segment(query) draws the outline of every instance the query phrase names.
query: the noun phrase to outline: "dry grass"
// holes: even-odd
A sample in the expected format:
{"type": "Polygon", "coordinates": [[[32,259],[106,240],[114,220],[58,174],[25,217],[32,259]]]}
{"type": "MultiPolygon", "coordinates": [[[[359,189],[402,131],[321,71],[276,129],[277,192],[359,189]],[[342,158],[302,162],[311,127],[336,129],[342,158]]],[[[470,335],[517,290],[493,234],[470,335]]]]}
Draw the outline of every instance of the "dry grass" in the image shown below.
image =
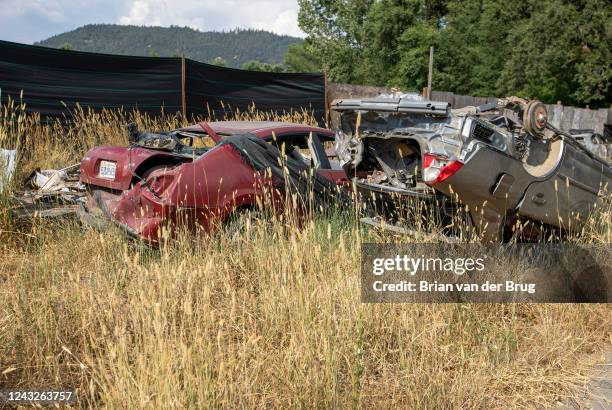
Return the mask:
{"type": "MultiPolygon", "coordinates": [[[[334,407],[496,408],[545,406],[560,397],[574,394],[582,383],[586,365],[576,357],[601,349],[610,338],[611,309],[605,305],[426,305],[372,305],[360,303],[359,281],[360,243],[371,238],[349,211],[336,210],[298,227],[278,221],[256,225],[236,241],[223,232],[198,241],[185,238],[154,250],[129,243],[117,232],[98,233],[70,221],[17,227],[6,218],[0,227],[0,387],[71,387],[79,389],[79,406],[116,408],[287,407],[329,408],[334,407]]],[[[41,125],[34,119],[23,119],[21,125],[4,123],[8,138],[21,146],[21,173],[33,166],[59,166],[75,161],[88,147],[103,142],[124,143],[123,114],[86,115],[67,129],[41,125]]],[[[178,125],[175,116],[156,121],[136,116],[145,129],[166,129],[178,125]]]]}

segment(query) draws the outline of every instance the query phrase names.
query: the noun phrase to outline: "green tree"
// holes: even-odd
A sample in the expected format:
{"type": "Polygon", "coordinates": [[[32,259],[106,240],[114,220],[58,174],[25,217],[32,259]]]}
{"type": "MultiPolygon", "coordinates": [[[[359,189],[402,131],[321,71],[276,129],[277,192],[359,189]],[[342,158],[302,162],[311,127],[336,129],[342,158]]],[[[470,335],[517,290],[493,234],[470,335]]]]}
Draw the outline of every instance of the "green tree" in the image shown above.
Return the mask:
{"type": "Polygon", "coordinates": [[[210,64],[222,67],[226,67],[227,65],[227,64],[226,60],[221,57],[215,57],[210,63],[210,64]]]}
{"type": "Polygon", "coordinates": [[[577,9],[579,13],[577,34],[580,51],[580,56],[575,66],[574,80],[578,85],[573,89],[572,96],[576,101],[595,106],[608,106],[612,100],[611,90],[612,82],[612,8],[608,1],[600,0],[581,2],[577,9]]]}
{"type": "Polygon", "coordinates": [[[63,43],[59,48],[63,50],[74,50],[74,48],[71,44],[66,42],[67,43],[63,43]]]}
{"type": "Polygon", "coordinates": [[[431,2],[419,0],[383,0],[373,4],[369,10],[364,28],[363,45],[364,62],[365,66],[362,74],[366,83],[400,86],[411,88],[421,88],[426,81],[428,63],[429,47],[436,45],[438,34],[438,27],[446,9],[445,1],[431,2]]]}
{"type": "Polygon", "coordinates": [[[330,79],[334,81],[354,83],[364,83],[365,79],[362,71],[362,43],[363,27],[368,11],[375,0],[355,0],[351,1],[339,0],[298,0],[300,8],[298,15],[298,22],[301,29],[308,35],[308,40],[312,43],[312,48],[322,61],[330,79]]]}
{"type": "Polygon", "coordinates": [[[439,55],[439,32],[429,24],[422,22],[414,25],[404,31],[400,37],[397,46],[397,62],[389,73],[391,76],[386,82],[387,85],[407,90],[421,91],[427,84],[429,57],[429,49],[432,45],[439,55]]]}
{"type": "Polygon", "coordinates": [[[318,72],[323,70],[323,65],[321,59],[313,50],[312,44],[308,41],[290,45],[284,59],[284,63],[287,68],[287,71],[294,72],[318,72]]]}
{"type": "Polygon", "coordinates": [[[284,72],[285,70],[283,66],[279,64],[274,64],[264,63],[257,60],[251,60],[246,62],[242,65],[242,69],[245,70],[265,72],[284,72]]]}
{"type": "Polygon", "coordinates": [[[513,47],[508,49],[508,56],[499,80],[499,91],[507,93],[512,92],[541,99],[547,102],[561,101],[566,104],[589,104],[597,106],[605,105],[610,99],[612,34],[610,3],[598,0],[578,1],[553,0],[532,8],[532,13],[513,28],[510,33],[510,41],[513,47]]]}
{"type": "MultiPolygon", "coordinates": [[[[400,74],[397,69],[398,63],[402,59],[400,45],[404,32],[417,24],[424,27],[437,27],[441,24],[446,8],[446,1],[404,0],[357,0],[353,1],[337,0],[299,0],[300,10],[298,17],[300,27],[308,36],[307,41],[311,53],[320,56],[331,80],[361,84],[384,85],[391,83],[398,83],[400,74]]],[[[429,44],[423,45],[419,47],[429,48],[429,44]]]]}
{"type": "Polygon", "coordinates": [[[499,96],[515,94],[537,98],[550,103],[560,100],[565,104],[603,106],[609,104],[612,73],[612,5],[606,0],[563,0],[510,2],[506,0],[441,0],[435,1],[413,0],[300,0],[299,26],[308,35],[304,47],[310,54],[319,56],[332,81],[391,86],[419,90],[426,84],[429,46],[435,46],[433,88],[480,96],[499,96]]]}
{"type": "Polygon", "coordinates": [[[487,96],[499,95],[499,85],[498,80],[508,55],[508,49],[512,47],[509,38],[512,28],[528,15],[530,6],[527,2],[512,3],[495,0],[466,0],[462,1],[449,1],[448,12],[444,18],[445,24],[439,29],[440,37],[435,57],[435,86],[439,89],[451,90],[457,93],[487,96]]]}

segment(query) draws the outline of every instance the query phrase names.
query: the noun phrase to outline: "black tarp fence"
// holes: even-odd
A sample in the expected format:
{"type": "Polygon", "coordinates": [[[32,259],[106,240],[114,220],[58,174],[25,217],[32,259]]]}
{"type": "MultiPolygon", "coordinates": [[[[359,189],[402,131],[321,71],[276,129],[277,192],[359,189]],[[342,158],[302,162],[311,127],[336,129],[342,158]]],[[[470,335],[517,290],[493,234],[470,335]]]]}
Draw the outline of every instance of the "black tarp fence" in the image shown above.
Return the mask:
{"type": "Polygon", "coordinates": [[[202,109],[203,104],[209,103],[217,116],[225,111],[238,108],[243,112],[253,101],[258,110],[267,111],[285,111],[305,109],[314,113],[319,121],[323,119],[325,108],[325,81],[322,73],[277,73],[248,71],[214,66],[187,59],[185,60],[186,82],[185,86],[188,112],[195,112],[202,109]]]}
{"type": "Polygon", "coordinates": [[[79,105],[96,110],[122,108],[127,111],[135,109],[150,115],[158,115],[163,107],[164,113],[182,113],[184,108],[187,120],[199,116],[207,115],[209,110],[219,119],[236,110],[245,111],[254,103],[257,110],[272,111],[279,113],[306,110],[313,113],[321,123],[325,113],[325,81],[323,73],[276,73],[256,72],[220,67],[180,58],[145,57],[112,55],[64,50],[0,41],[0,102],[5,103],[10,98],[19,102],[21,91],[27,112],[39,112],[43,118],[55,118],[67,115],[79,105]]]}

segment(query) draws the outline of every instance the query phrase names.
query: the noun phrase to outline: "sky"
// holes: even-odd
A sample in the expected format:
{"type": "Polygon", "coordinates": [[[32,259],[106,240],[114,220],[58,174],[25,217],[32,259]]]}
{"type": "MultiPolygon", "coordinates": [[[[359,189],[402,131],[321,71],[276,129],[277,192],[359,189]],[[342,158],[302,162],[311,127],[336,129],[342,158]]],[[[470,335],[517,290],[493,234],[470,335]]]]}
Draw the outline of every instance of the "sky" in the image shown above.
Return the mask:
{"type": "Polygon", "coordinates": [[[229,30],[237,27],[263,29],[277,33],[303,37],[304,35],[297,25],[298,0],[105,0],[0,0],[0,40],[4,40],[30,44],[87,24],[106,23],[157,26],[186,26],[205,31],[229,30]]]}

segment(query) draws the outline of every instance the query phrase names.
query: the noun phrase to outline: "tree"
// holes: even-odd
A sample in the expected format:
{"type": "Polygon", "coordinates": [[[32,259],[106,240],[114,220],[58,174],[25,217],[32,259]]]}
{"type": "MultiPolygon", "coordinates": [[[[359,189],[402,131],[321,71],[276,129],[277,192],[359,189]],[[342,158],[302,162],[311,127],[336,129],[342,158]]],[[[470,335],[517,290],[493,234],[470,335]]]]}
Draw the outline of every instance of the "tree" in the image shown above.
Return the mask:
{"type": "Polygon", "coordinates": [[[439,89],[451,90],[457,93],[486,96],[500,95],[498,80],[507,58],[508,52],[512,47],[509,37],[514,26],[528,15],[530,6],[527,2],[514,3],[495,0],[466,0],[448,2],[448,11],[444,18],[445,23],[439,30],[440,38],[435,57],[435,86],[439,89]]]}
{"type": "Polygon", "coordinates": [[[362,60],[362,42],[363,26],[368,11],[375,0],[355,0],[351,1],[339,0],[298,0],[300,8],[298,15],[298,23],[300,27],[308,36],[308,40],[312,45],[312,49],[319,57],[330,78],[334,81],[356,83],[365,83],[364,75],[360,72],[362,60]]]}
{"type": "Polygon", "coordinates": [[[612,39],[610,35],[611,8],[608,2],[596,0],[584,1],[571,1],[553,0],[535,8],[529,18],[522,21],[512,30],[510,40],[514,45],[509,54],[500,78],[499,89],[506,92],[514,91],[527,96],[536,97],[548,102],[560,100],[567,104],[605,106],[610,99],[610,91],[612,55],[612,39]]]}
{"type": "Polygon", "coordinates": [[[323,70],[323,65],[320,57],[312,51],[312,44],[308,41],[290,45],[284,59],[284,63],[287,68],[287,71],[294,72],[318,72],[323,70]]]}
{"type": "Polygon", "coordinates": [[[216,66],[225,67],[227,66],[227,64],[226,60],[221,57],[216,57],[209,63],[216,66]]]}
{"type": "Polygon", "coordinates": [[[429,48],[435,46],[433,87],[461,94],[487,96],[522,95],[553,103],[560,99],[564,104],[606,106],[611,99],[610,86],[612,79],[612,6],[606,0],[563,0],[510,2],[506,0],[377,0],[300,0],[299,26],[307,35],[304,48],[312,55],[319,56],[332,81],[395,87],[420,90],[426,83],[429,48]]]}
{"type": "MultiPolygon", "coordinates": [[[[334,81],[376,85],[387,85],[391,83],[398,83],[398,64],[401,59],[399,45],[404,32],[415,25],[438,27],[446,10],[446,1],[406,0],[356,0],[352,1],[338,0],[299,0],[300,9],[298,20],[300,27],[308,36],[306,40],[312,54],[318,55],[326,68],[330,79],[334,81]]],[[[430,48],[428,43],[424,48],[430,48]]]]}
{"type": "Polygon", "coordinates": [[[67,43],[63,43],[60,47],[60,49],[65,50],[70,50],[68,51],[74,50],[74,48],[71,44],[66,42],[67,43]]]}
{"type": "Polygon", "coordinates": [[[425,83],[427,75],[429,47],[437,44],[439,29],[438,25],[446,9],[445,2],[431,2],[420,0],[383,0],[373,4],[369,10],[364,28],[363,44],[365,69],[363,74],[366,78],[365,82],[370,83],[421,89],[425,83]]]}
{"type": "Polygon", "coordinates": [[[265,72],[284,72],[285,70],[283,66],[278,64],[274,64],[264,63],[257,60],[251,60],[246,62],[242,65],[242,69],[245,70],[265,72]]]}
{"type": "Polygon", "coordinates": [[[418,23],[403,32],[399,39],[396,50],[398,60],[394,66],[394,70],[389,70],[390,77],[386,82],[389,86],[393,86],[406,90],[420,91],[427,85],[429,56],[429,49],[432,45],[440,53],[439,46],[439,32],[434,28],[426,23],[418,23]]]}
{"type": "Polygon", "coordinates": [[[609,2],[601,0],[594,1],[580,2],[584,4],[578,7],[578,26],[577,35],[580,48],[580,56],[575,66],[574,81],[579,85],[573,89],[572,98],[585,104],[603,107],[609,105],[612,100],[611,92],[612,80],[612,9],[609,2]]]}

